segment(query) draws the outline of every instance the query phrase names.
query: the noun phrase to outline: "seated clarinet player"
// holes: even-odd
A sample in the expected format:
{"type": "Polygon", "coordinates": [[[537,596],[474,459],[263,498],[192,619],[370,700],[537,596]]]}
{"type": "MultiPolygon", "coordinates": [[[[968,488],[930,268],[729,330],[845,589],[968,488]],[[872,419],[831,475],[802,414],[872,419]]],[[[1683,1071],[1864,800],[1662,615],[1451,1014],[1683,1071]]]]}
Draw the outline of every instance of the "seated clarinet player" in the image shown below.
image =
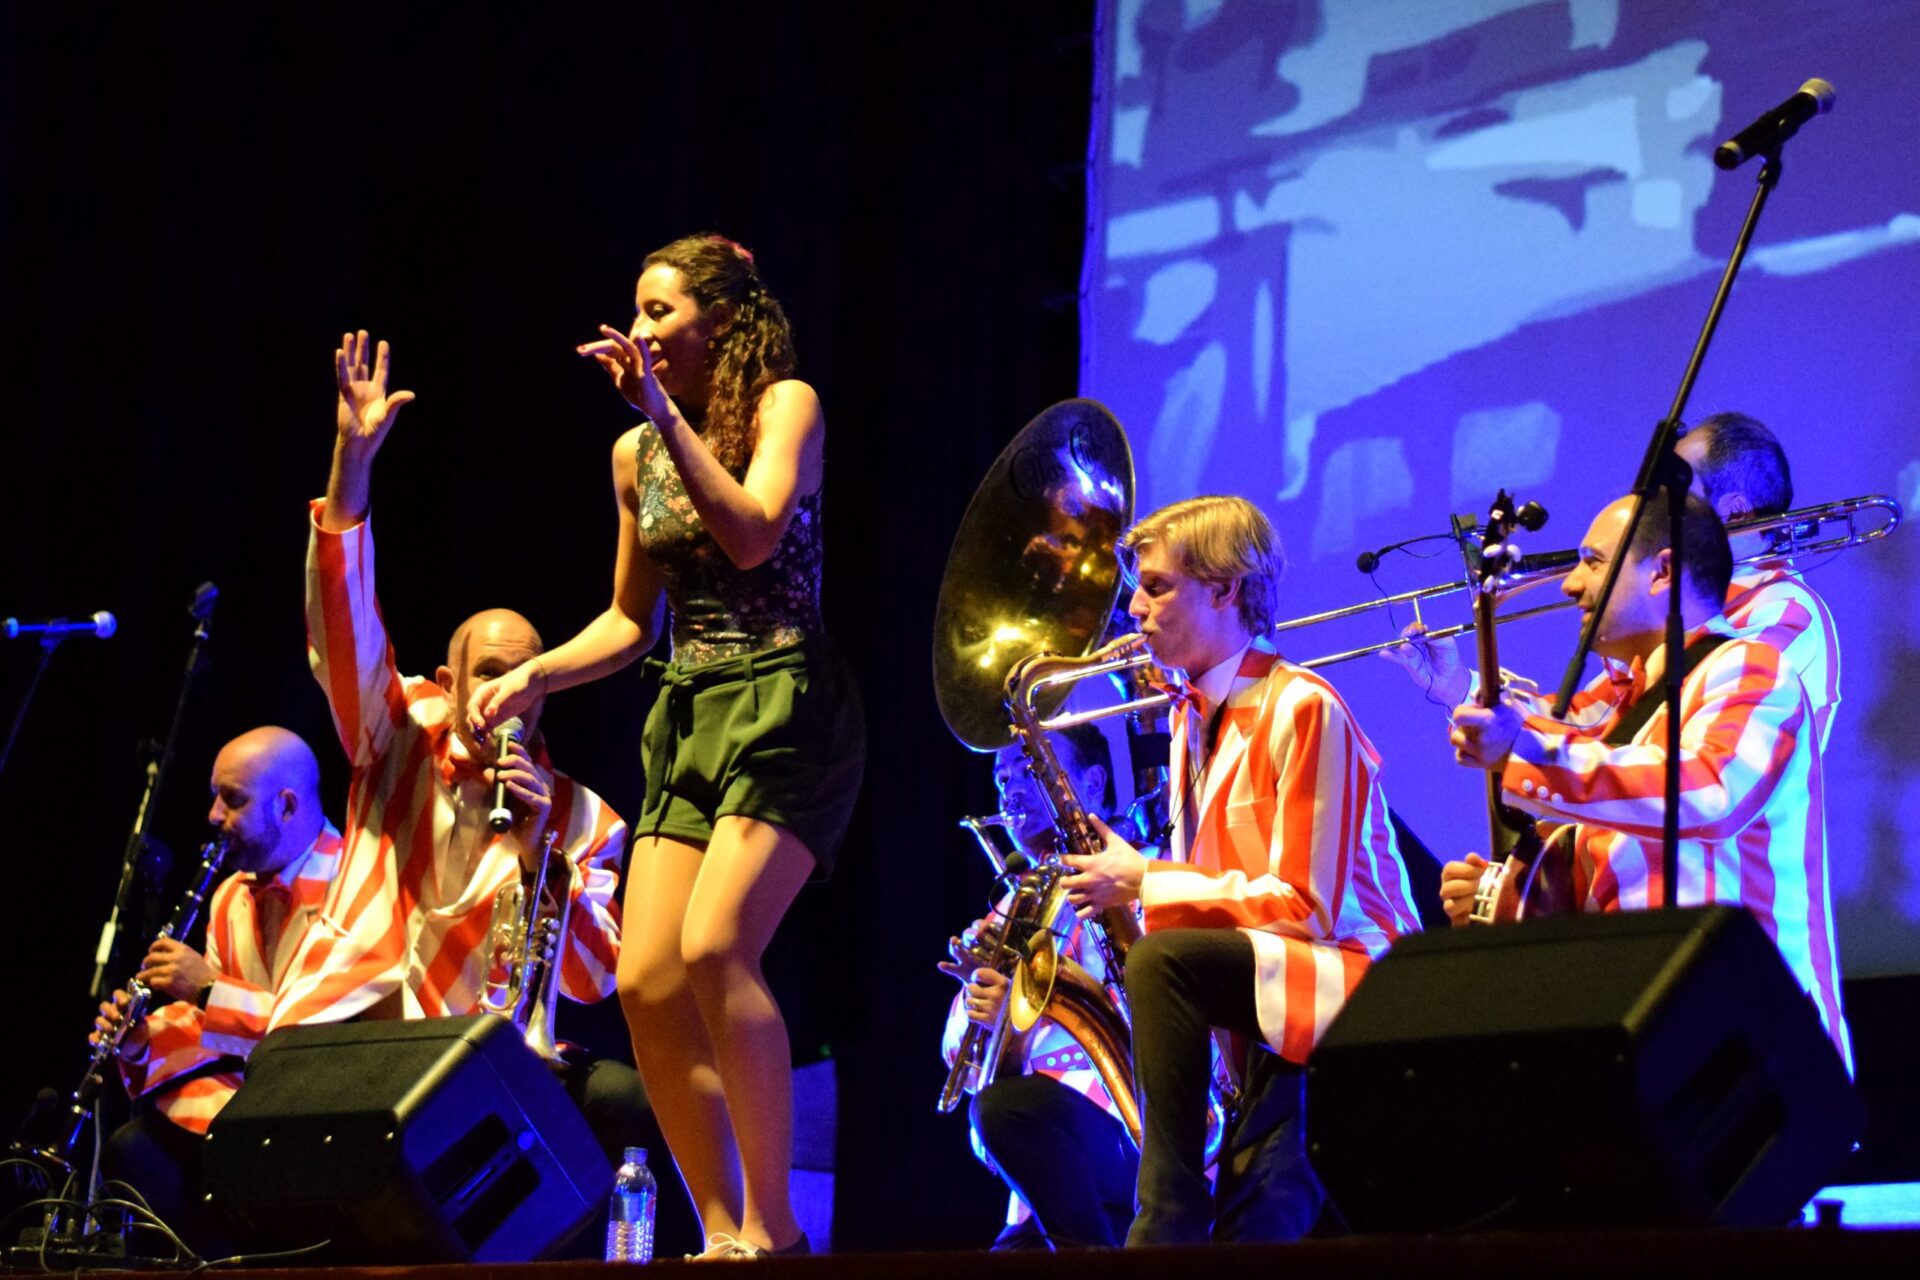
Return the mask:
{"type": "MultiPolygon", "coordinates": [[[[208,1126],[241,1084],[246,1058],[261,1038],[281,1025],[349,1020],[376,1002],[388,957],[357,947],[346,916],[351,906],[335,876],[342,839],[321,810],[319,766],[308,744],[286,729],[261,726],[223,745],[212,766],[210,822],[226,847],[226,876],[210,896],[203,953],[180,938],[160,937],[150,947],[137,974],[158,1006],[123,1032],[117,1050],[121,1074],[136,1103],[134,1118],[112,1134],[105,1157],[108,1170],[140,1191],[159,1217],[204,1255],[222,1236],[200,1202],[202,1150],[208,1126]]],[[[94,1039],[115,1034],[130,996],[122,989],[100,1008],[94,1039]]]]}
{"type": "Polygon", "coordinates": [[[1151,860],[1116,836],[1092,857],[1069,859],[1080,871],[1067,882],[1083,912],[1137,898],[1144,908],[1145,937],[1132,948],[1124,977],[1133,1019],[1134,1063],[1144,1129],[1131,1245],[1294,1240],[1314,1228],[1326,1201],[1304,1146],[1304,1065],[1320,1034],[1373,961],[1397,937],[1420,927],[1379,781],[1380,759],[1338,694],[1321,678],[1282,659],[1269,644],[1283,562],[1277,536],[1261,511],[1238,497],[1204,496],[1172,504],[1140,520],[1121,541],[1138,583],[1130,608],[1156,661],[1187,678],[1172,722],[1173,851],[1168,860],[1151,860]],[[1249,1044],[1242,1104],[1224,1139],[1215,1187],[1206,1178],[1207,1099],[1214,1027],[1249,1044]]]}
{"type": "MultiPolygon", "coordinates": [[[[1757,917],[1813,1003],[1843,1063],[1852,1071],[1851,1049],[1842,1007],[1824,827],[1822,760],[1818,747],[1824,720],[1769,623],[1737,628],[1722,610],[1733,565],[1725,530],[1705,499],[1688,496],[1679,585],[1674,582],[1666,497],[1650,501],[1632,543],[1622,547],[1632,499],[1617,499],[1595,517],[1562,590],[1591,614],[1611,559],[1626,557],[1594,642],[1595,652],[1642,673],[1631,698],[1606,719],[1602,736],[1576,733],[1510,699],[1488,709],[1469,703],[1454,710],[1450,737],[1461,764],[1501,771],[1506,803],[1563,826],[1546,851],[1568,865],[1567,910],[1598,912],[1655,908],[1669,901],[1661,873],[1667,743],[1666,681],[1680,679],[1682,715],[1677,902],[1740,904],[1757,917]],[[1687,643],[1678,661],[1666,651],[1666,614],[1674,589],[1680,589],[1687,643]]],[[[1487,861],[1475,855],[1442,868],[1442,902],[1456,923],[1468,917],[1487,861]]],[[[1510,898],[1518,881],[1510,875],[1504,890],[1510,898]]]]}
{"type": "MultiPolygon", "coordinates": [[[[565,934],[559,950],[557,994],[587,1003],[613,994],[621,920],[614,896],[625,845],[626,825],[599,796],[552,765],[538,727],[544,699],[537,697],[523,715],[520,740],[476,739],[460,711],[477,685],[541,654],[542,640],[526,617],[507,609],[487,609],[460,623],[433,678],[401,676],[376,596],[374,551],[369,514],[372,465],[410,391],[387,392],[389,350],[383,341],[374,354],[365,331],[344,335],[336,357],[337,431],[326,497],[312,503],[306,596],[310,662],[353,768],[344,833],[343,874],[372,880],[404,958],[387,977],[390,1012],[410,1018],[465,1015],[479,1011],[491,977],[489,936],[496,894],[537,875],[549,835],[563,879],[548,878],[568,899],[565,934]],[[512,822],[503,833],[491,826],[496,776],[504,781],[512,822]]],[[[613,1165],[628,1145],[664,1150],[636,1071],[615,1059],[560,1063],[560,1074],[613,1165]]],[[[684,1188],[661,1160],[660,1248],[693,1248],[698,1236],[684,1188]]]]}
{"type": "MultiPolygon", "coordinates": [[[[1109,1247],[1122,1243],[1132,1218],[1137,1155],[1107,1086],[1082,1046],[1051,1019],[1043,1018],[1027,1034],[1011,1042],[993,1081],[973,1096],[969,1113],[976,1152],[1011,1191],[1007,1225],[994,1244],[995,1249],[1109,1247]]],[[[1008,831],[1021,853],[1036,861],[1053,851],[1058,835],[1021,747],[1011,745],[995,754],[993,778],[1008,831]]],[[[1090,723],[1055,733],[1054,746],[1073,788],[1089,812],[1108,819],[1116,812],[1110,748],[1104,733],[1090,723]]],[[[950,1066],[969,1021],[991,1027],[1001,1019],[1010,983],[1002,972],[948,961],[939,967],[967,984],[953,998],[942,1046],[950,1066]]],[[[1099,979],[1105,978],[1097,948],[1085,945],[1086,928],[1076,926],[1060,950],[1099,979]]],[[[991,926],[980,920],[970,929],[973,941],[991,926]]]]}

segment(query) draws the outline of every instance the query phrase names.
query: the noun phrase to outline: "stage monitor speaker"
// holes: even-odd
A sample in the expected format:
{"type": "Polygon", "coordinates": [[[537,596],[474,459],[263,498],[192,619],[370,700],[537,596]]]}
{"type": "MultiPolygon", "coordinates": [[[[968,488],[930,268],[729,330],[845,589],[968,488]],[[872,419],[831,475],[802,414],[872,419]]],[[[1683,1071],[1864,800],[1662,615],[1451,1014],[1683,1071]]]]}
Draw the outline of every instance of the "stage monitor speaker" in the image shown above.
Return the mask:
{"type": "Polygon", "coordinates": [[[1815,1009],[1756,920],[1744,910],[1722,907],[1543,920],[1507,926],[1449,929],[1403,938],[1371,969],[1325,1034],[1307,1067],[1310,1158],[1351,1226],[1365,1232],[1700,1224],[1779,1225],[1788,1221],[1844,1160],[1863,1127],[1864,1115],[1815,1009]]]}
{"type": "Polygon", "coordinates": [[[211,1202],[250,1248],[284,1249],[331,1239],[324,1259],[337,1262],[528,1261],[548,1255],[604,1208],[613,1175],[598,1144],[561,1082],[506,1019],[481,1013],[469,1017],[288,1027],[267,1036],[250,1057],[246,1082],[211,1124],[206,1151],[206,1180],[211,1202]]]}

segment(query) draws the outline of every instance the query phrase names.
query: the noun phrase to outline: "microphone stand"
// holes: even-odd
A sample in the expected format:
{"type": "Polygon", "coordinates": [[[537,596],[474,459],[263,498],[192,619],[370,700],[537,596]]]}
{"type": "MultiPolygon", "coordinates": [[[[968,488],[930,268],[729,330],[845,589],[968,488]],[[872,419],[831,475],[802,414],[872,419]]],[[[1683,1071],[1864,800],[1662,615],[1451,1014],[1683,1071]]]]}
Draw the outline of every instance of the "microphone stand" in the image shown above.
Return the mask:
{"type": "Polygon", "coordinates": [[[4,774],[4,770],[29,708],[56,649],[67,637],[68,633],[49,631],[42,633],[40,640],[41,655],[20,702],[6,737],[4,745],[0,745],[0,774],[4,774]]]}
{"type": "Polygon", "coordinates": [[[1783,138],[1765,154],[1753,198],[1667,416],[1657,424],[1632,491],[1633,501],[1618,553],[1612,557],[1597,600],[1582,631],[1577,649],[1565,672],[1551,715],[1563,720],[1584,673],[1585,664],[1648,501],[1663,490],[1668,496],[1670,532],[1670,591],[1665,636],[1665,692],[1667,716],[1662,862],[1662,908],[1678,907],[1678,846],[1681,734],[1681,690],[1684,677],[1683,544],[1685,498],[1691,485],[1692,469],[1673,452],[1691,392],[1766,203],[1781,174],[1783,138]]]}
{"type": "Polygon", "coordinates": [[[202,652],[210,636],[212,614],[218,598],[218,591],[210,581],[197,589],[188,611],[197,623],[168,734],[157,755],[150,755],[145,771],[146,782],[124,852],[120,877],[110,914],[99,935],[89,996],[95,1001],[104,1000],[108,996],[107,971],[113,957],[120,928],[120,922],[142,863],[151,859],[155,844],[147,834],[177,742],[195,679],[207,666],[202,652]]]}

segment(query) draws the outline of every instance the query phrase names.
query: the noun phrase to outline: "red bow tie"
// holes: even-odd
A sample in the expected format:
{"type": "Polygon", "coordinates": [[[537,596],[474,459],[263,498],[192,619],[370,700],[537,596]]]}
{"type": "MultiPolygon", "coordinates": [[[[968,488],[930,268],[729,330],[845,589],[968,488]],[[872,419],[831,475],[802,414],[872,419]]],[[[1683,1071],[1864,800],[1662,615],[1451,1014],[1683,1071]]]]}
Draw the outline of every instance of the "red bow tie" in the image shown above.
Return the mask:
{"type": "Polygon", "coordinates": [[[475,758],[466,752],[450,732],[447,741],[447,746],[438,763],[443,782],[450,787],[456,787],[463,779],[484,780],[485,772],[490,765],[475,758]]]}

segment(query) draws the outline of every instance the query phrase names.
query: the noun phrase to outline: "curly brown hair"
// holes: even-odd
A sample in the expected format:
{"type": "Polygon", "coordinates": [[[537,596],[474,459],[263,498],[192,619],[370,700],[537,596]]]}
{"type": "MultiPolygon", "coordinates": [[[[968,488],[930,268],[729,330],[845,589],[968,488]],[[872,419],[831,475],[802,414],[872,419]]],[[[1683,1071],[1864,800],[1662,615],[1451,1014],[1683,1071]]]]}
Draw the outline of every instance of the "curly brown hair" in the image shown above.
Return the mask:
{"type": "Polygon", "coordinates": [[[681,238],[647,255],[642,269],[665,264],[680,273],[685,291],[706,314],[724,303],[727,310],[717,326],[711,349],[710,391],[701,434],[718,461],[737,477],[743,476],[757,442],[757,409],[761,397],[772,384],[793,375],[798,365],[790,324],[780,303],[763,285],[752,253],[737,242],[712,232],[681,238]]]}

